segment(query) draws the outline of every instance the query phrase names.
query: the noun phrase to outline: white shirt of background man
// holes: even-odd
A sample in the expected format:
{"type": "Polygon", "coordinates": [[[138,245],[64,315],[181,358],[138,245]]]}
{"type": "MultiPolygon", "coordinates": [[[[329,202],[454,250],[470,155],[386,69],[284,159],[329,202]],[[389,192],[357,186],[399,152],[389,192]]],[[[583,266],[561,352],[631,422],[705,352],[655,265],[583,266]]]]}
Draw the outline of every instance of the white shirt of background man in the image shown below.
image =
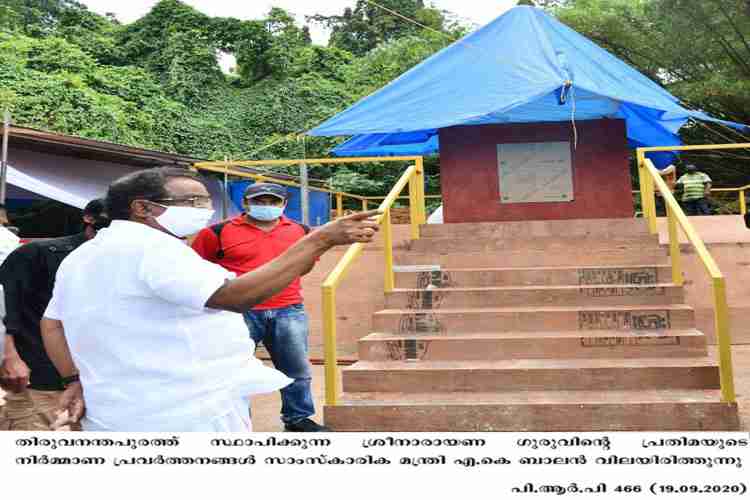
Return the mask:
{"type": "Polygon", "coordinates": [[[68,256],[59,268],[53,296],[44,317],[62,321],[70,351],[79,371],[86,404],[86,415],[82,422],[84,430],[169,431],[249,431],[247,398],[253,394],[276,391],[293,381],[280,372],[265,366],[254,357],[254,345],[241,314],[205,308],[206,301],[234,274],[200,257],[180,240],[145,225],[133,222],[117,220],[68,256]]]}

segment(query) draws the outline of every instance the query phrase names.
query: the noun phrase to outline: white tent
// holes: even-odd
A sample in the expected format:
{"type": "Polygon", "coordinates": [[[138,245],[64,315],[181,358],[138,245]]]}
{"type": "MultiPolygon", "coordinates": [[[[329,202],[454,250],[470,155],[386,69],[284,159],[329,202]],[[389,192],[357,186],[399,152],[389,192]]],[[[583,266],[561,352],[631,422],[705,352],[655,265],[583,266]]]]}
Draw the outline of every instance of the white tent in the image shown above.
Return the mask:
{"type": "Polygon", "coordinates": [[[441,204],[438,208],[433,211],[428,218],[427,221],[428,224],[440,224],[444,223],[443,214],[443,205],[441,204]]]}
{"type": "Polygon", "coordinates": [[[131,172],[137,171],[138,167],[106,162],[25,150],[14,150],[9,157],[7,183],[29,192],[82,209],[90,200],[105,196],[108,185],[114,180],[131,172]]]}
{"type": "Polygon", "coordinates": [[[103,186],[98,183],[93,183],[88,185],[76,182],[72,179],[68,179],[69,182],[57,183],[63,187],[58,187],[54,181],[47,176],[36,177],[23,172],[8,164],[7,183],[39,195],[51,199],[82,209],[90,200],[102,196],[106,189],[106,185],[103,186]]]}
{"type": "MultiPolygon", "coordinates": [[[[104,162],[56,156],[41,153],[20,151],[14,154],[14,161],[8,165],[7,178],[8,184],[25,191],[81,209],[91,200],[105,196],[109,184],[118,178],[143,168],[104,162]]],[[[213,199],[215,214],[212,223],[240,213],[230,202],[228,214],[223,214],[222,203],[224,192],[222,183],[216,179],[210,179],[207,187],[213,199]]]]}

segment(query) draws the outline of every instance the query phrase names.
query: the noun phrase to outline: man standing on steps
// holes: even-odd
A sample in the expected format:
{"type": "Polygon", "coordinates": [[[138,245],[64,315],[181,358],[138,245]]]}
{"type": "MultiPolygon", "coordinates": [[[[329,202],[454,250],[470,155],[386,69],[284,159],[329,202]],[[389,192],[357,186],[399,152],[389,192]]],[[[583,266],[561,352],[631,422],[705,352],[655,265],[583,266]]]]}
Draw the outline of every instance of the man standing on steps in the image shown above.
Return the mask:
{"type": "Polygon", "coordinates": [[[708,175],[699,171],[695,165],[690,164],[685,167],[686,173],[678,179],[675,185],[675,192],[678,193],[682,192],[681,200],[688,215],[710,215],[711,213],[707,198],[710,193],[712,181],[708,175]]]}
{"type": "MultiPolygon", "coordinates": [[[[193,243],[193,248],[204,258],[240,275],[258,268],[280,255],[309,232],[308,228],[289,219],[283,215],[288,197],[286,188],[280,185],[268,183],[258,183],[248,187],[243,195],[246,212],[230,220],[205,229],[199,233],[193,243]]],[[[281,418],[287,431],[314,432],[329,430],[310,419],[315,413],[311,389],[311,367],[308,355],[308,319],[304,309],[301,291],[301,281],[299,276],[283,291],[245,313],[244,318],[252,338],[256,345],[262,341],[269,353],[276,369],[293,379],[293,383],[280,390],[282,402],[281,418]]],[[[304,274],[311,271],[312,265],[304,274]]]]}

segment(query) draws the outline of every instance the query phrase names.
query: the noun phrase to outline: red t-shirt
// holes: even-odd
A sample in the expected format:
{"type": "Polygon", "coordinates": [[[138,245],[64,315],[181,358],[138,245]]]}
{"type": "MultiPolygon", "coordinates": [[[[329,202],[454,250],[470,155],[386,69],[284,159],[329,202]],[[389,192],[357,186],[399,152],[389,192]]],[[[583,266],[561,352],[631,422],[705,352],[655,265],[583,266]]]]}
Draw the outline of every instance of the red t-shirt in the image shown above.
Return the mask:
{"type": "MultiPolygon", "coordinates": [[[[305,236],[305,229],[299,224],[283,216],[275,227],[270,231],[266,232],[251,224],[244,214],[231,219],[221,230],[221,242],[225,257],[220,259],[216,258],[219,248],[217,235],[210,227],[200,231],[192,243],[192,248],[205,259],[218,264],[239,276],[253,270],[274,259],[297,241],[305,236]]],[[[257,310],[274,309],[302,303],[301,286],[301,278],[296,278],[286,289],[252,309],[257,310]]]]}

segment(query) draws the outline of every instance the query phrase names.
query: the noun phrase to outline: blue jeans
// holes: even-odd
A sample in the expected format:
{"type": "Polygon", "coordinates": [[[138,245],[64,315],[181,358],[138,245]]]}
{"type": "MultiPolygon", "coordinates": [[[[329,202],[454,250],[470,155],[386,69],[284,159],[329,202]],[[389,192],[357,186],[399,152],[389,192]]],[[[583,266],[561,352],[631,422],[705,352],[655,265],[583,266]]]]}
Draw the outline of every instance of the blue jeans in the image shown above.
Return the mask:
{"type": "Polygon", "coordinates": [[[683,205],[688,215],[693,216],[707,215],[711,215],[711,210],[709,206],[706,198],[695,199],[697,200],[684,201],[683,205]]]}
{"type": "Polygon", "coordinates": [[[311,390],[311,366],[308,355],[308,319],[302,303],[281,308],[265,310],[252,310],[243,314],[251,336],[257,346],[261,341],[270,355],[275,368],[294,380],[292,384],[280,390],[282,402],[281,418],[284,423],[294,423],[315,414],[315,410],[311,390]]]}

